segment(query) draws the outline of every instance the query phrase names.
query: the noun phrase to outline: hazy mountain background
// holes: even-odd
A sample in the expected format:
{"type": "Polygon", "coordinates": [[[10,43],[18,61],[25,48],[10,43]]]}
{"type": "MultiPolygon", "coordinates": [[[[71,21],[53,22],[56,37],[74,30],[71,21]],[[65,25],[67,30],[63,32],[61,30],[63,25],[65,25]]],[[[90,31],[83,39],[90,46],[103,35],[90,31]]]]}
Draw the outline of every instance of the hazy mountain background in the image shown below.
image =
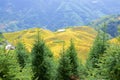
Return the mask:
{"type": "Polygon", "coordinates": [[[118,0],[0,0],[0,31],[14,31],[19,30],[26,29],[34,27],[39,27],[47,29],[54,30],[65,27],[72,26],[77,26],[86,25],[92,21],[99,18],[103,16],[109,15],[113,15],[120,14],[120,1],[118,0]]]}

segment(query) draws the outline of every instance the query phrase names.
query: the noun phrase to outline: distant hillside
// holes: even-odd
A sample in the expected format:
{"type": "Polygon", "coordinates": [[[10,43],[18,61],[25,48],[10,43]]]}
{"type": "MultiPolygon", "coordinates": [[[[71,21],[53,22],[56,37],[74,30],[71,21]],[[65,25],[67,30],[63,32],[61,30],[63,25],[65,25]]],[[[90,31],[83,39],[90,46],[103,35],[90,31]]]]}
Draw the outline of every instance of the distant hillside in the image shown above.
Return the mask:
{"type": "Polygon", "coordinates": [[[119,29],[120,31],[120,15],[115,15],[111,16],[107,16],[94,21],[89,25],[92,26],[96,28],[100,28],[100,29],[104,30],[103,24],[104,26],[104,23],[107,28],[107,33],[109,33],[112,37],[116,37],[118,35],[117,31],[118,32],[119,29]]]}
{"type": "Polygon", "coordinates": [[[36,27],[53,30],[53,31],[60,28],[70,26],[78,26],[85,25],[94,20],[103,16],[114,14],[119,14],[120,12],[120,2],[119,0],[113,1],[115,0],[0,0],[0,31],[14,31],[26,29],[36,27]]]}
{"type": "MultiPolygon", "coordinates": [[[[90,48],[91,47],[96,35],[96,31],[92,28],[85,26],[83,27],[79,27],[69,28],[64,31],[54,32],[48,31],[50,30],[39,29],[42,37],[45,41],[46,43],[50,48],[54,54],[55,57],[59,57],[59,54],[62,49],[63,45],[63,43],[65,43],[65,47],[66,49],[69,45],[71,39],[73,39],[77,50],[79,54],[78,54],[81,59],[82,57],[83,63],[86,59],[90,48]]],[[[21,41],[25,44],[27,49],[30,51],[31,51],[31,49],[34,43],[35,38],[36,40],[36,36],[38,29],[36,28],[33,29],[25,30],[17,32],[9,33],[4,33],[4,36],[7,40],[15,45],[18,42],[16,41],[21,41]]]]}

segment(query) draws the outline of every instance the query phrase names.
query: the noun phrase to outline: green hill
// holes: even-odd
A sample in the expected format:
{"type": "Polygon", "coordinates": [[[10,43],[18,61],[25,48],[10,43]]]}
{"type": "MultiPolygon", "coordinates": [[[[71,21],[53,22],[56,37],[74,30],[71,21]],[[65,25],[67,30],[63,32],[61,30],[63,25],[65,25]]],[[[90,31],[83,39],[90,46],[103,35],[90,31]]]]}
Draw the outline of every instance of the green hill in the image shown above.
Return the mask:
{"type": "Polygon", "coordinates": [[[117,33],[120,28],[120,15],[111,15],[113,16],[109,16],[103,17],[97,20],[94,21],[89,25],[93,27],[102,29],[104,32],[104,27],[102,25],[106,24],[104,25],[108,28],[106,29],[108,34],[109,34],[113,37],[115,37],[119,34],[117,33]]]}

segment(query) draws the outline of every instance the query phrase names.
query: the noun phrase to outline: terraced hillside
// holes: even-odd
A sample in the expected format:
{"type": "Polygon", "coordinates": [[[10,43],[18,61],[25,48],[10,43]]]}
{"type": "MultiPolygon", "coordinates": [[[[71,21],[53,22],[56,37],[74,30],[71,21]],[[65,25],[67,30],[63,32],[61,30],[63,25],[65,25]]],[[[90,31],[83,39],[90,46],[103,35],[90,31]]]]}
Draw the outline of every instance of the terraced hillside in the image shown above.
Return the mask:
{"type": "Polygon", "coordinates": [[[80,59],[81,58],[83,61],[84,62],[87,57],[89,50],[92,45],[93,42],[96,35],[96,31],[92,28],[85,26],[82,27],[79,27],[69,28],[64,31],[60,31],[52,32],[48,30],[40,29],[36,28],[27,30],[20,31],[18,32],[8,33],[4,33],[4,37],[11,43],[15,45],[16,45],[17,41],[22,41],[25,45],[28,50],[31,51],[31,49],[33,45],[36,38],[36,33],[37,35],[38,30],[40,30],[41,37],[45,40],[47,46],[50,47],[50,48],[54,54],[54,55],[57,59],[59,56],[60,51],[62,50],[63,44],[64,43],[65,43],[65,47],[66,49],[69,45],[70,40],[73,39],[78,53],[80,59]]]}

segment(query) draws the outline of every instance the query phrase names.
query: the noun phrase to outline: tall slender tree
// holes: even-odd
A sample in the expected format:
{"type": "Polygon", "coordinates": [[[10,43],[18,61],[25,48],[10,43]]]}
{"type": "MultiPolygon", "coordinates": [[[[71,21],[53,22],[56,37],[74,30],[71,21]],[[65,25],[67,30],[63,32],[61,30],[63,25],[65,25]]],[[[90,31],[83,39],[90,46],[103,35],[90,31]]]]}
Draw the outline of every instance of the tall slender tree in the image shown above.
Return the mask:
{"type": "Polygon", "coordinates": [[[99,59],[104,53],[108,45],[107,41],[108,39],[108,34],[107,36],[106,32],[102,32],[99,30],[95,40],[91,49],[89,55],[87,62],[87,67],[90,68],[90,67],[93,68],[97,68],[97,64],[99,59]]]}
{"type": "MultiPolygon", "coordinates": [[[[57,80],[70,80],[70,76],[71,76],[71,66],[70,66],[70,57],[66,53],[64,49],[64,46],[63,46],[63,50],[61,51],[61,57],[60,56],[59,65],[58,65],[58,69],[57,69],[57,80]]],[[[64,45],[64,44],[63,44],[64,45]]]]}
{"type": "Polygon", "coordinates": [[[70,46],[67,50],[66,52],[70,58],[70,62],[72,73],[71,77],[74,77],[79,78],[79,65],[77,53],[74,45],[73,41],[71,40],[70,46]]]}
{"type": "Polygon", "coordinates": [[[104,26],[105,29],[102,31],[99,30],[95,40],[91,49],[86,63],[86,67],[89,79],[91,77],[95,77],[96,75],[96,71],[95,70],[100,67],[98,65],[99,63],[99,59],[102,57],[106,50],[108,46],[109,46],[107,41],[108,41],[109,38],[107,34],[106,33],[106,29],[107,29],[105,25],[104,26]]]}
{"type": "Polygon", "coordinates": [[[15,53],[16,51],[17,60],[22,70],[24,68],[26,64],[27,52],[27,51],[23,43],[19,42],[18,41],[16,48],[15,53]]]}
{"type": "Polygon", "coordinates": [[[53,72],[54,74],[53,61],[53,55],[49,49],[45,44],[45,42],[41,39],[39,37],[39,33],[38,31],[37,39],[32,50],[32,66],[33,76],[32,80],[54,80],[53,77],[54,79],[53,75],[54,77],[53,72]]]}
{"type": "Polygon", "coordinates": [[[79,70],[79,64],[78,60],[77,55],[73,41],[71,39],[71,42],[70,47],[64,52],[63,50],[63,54],[62,54],[59,62],[58,73],[58,77],[59,75],[58,80],[76,80],[80,78],[80,77],[79,73],[80,75],[79,70]]]}

